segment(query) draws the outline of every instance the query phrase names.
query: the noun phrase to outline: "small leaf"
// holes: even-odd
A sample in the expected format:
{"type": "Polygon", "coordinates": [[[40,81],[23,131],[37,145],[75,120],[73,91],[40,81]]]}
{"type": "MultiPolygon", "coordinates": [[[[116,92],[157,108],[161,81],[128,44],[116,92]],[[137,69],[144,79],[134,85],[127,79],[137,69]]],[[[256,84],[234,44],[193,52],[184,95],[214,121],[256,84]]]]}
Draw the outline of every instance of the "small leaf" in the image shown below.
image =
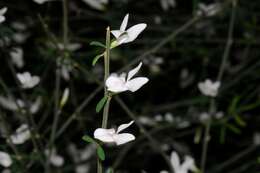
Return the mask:
{"type": "Polygon", "coordinates": [[[246,122],[237,114],[234,115],[234,116],[236,123],[242,127],[245,127],[246,126],[246,122]]]}
{"type": "Polygon", "coordinates": [[[102,147],[100,146],[98,146],[97,149],[97,154],[100,160],[104,161],[105,159],[105,153],[102,147]]]}
{"type": "Polygon", "coordinates": [[[200,143],[202,134],[202,129],[201,128],[197,128],[195,133],[194,140],[195,145],[196,144],[200,143]]]}
{"type": "Polygon", "coordinates": [[[106,48],[106,47],[103,43],[95,41],[94,41],[89,44],[92,46],[96,46],[106,48]]]}
{"type": "Polygon", "coordinates": [[[95,143],[95,140],[89,136],[88,135],[84,135],[82,138],[83,140],[89,143],[95,143]]]}
{"type": "Polygon", "coordinates": [[[94,66],[97,62],[103,55],[104,54],[100,54],[98,55],[94,58],[92,62],[92,66],[94,66]]]}
{"type": "Polygon", "coordinates": [[[96,112],[99,113],[104,106],[106,102],[108,97],[106,96],[104,96],[98,103],[96,107],[96,112]]]}
{"type": "Polygon", "coordinates": [[[236,134],[241,134],[241,130],[238,128],[231,124],[226,124],[226,127],[236,134]]]}

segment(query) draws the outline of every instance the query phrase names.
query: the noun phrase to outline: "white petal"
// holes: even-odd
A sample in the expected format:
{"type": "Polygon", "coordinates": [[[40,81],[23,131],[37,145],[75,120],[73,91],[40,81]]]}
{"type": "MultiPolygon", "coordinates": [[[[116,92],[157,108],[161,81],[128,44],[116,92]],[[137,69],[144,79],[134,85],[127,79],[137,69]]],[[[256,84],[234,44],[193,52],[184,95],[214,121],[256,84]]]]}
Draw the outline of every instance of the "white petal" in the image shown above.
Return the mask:
{"type": "Polygon", "coordinates": [[[146,27],[147,25],[143,23],[142,24],[138,24],[133,26],[127,30],[127,32],[129,36],[129,40],[126,40],[128,41],[124,43],[126,43],[134,41],[138,36],[146,27]]]}
{"type": "Polygon", "coordinates": [[[124,32],[127,26],[129,15],[130,14],[126,14],[126,15],[123,20],[120,27],[120,31],[123,32],[124,32]]]}
{"type": "Polygon", "coordinates": [[[0,23],[1,23],[5,21],[5,17],[0,15],[0,23]]]}
{"type": "Polygon", "coordinates": [[[140,69],[142,65],[142,62],[140,62],[139,65],[130,71],[129,72],[127,77],[127,81],[131,79],[140,69]]]}
{"type": "Polygon", "coordinates": [[[0,10],[0,15],[4,15],[7,11],[8,8],[6,7],[2,8],[0,10]]]}
{"type": "Polygon", "coordinates": [[[37,113],[41,105],[42,101],[41,97],[37,97],[36,101],[32,104],[30,108],[30,112],[33,114],[37,113]]]}
{"type": "Polygon", "coordinates": [[[107,143],[114,142],[113,134],[115,134],[115,130],[113,129],[107,129],[99,128],[95,130],[94,134],[94,138],[95,138],[103,142],[107,143]]]}
{"type": "Polygon", "coordinates": [[[12,111],[16,111],[18,108],[16,104],[12,99],[1,96],[0,97],[0,105],[5,108],[12,111]]]}
{"type": "Polygon", "coordinates": [[[52,155],[50,159],[50,163],[51,162],[53,166],[60,167],[64,164],[64,158],[61,156],[54,154],[56,155],[52,155]]]}
{"type": "Polygon", "coordinates": [[[83,0],[83,2],[84,2],[93,8],[97,10],[101,10],[101,11],[105,9],[105,7],[103,3],[96,0],[83,0]]]}
{"type": "Polygon", "coordinates": [[[12,162],[10,155],[7,153],[0,151],[0,165],[4,166],[2,167],[7,167],[11,166],[12,162]]]}
{"type": "Polygon", "coordinates": [[[112,30],[111,33],[113,34],[115,38],[119,38],[119,36],[123,33],[119,30],[112,30]]]}
{"type": "Polygon", "coordinates": [[[106,85],[108,89],[108,91],[110,91],[116,93],[122,92],[127,90],[127,87],[125,85],[125,81],[121,78],[117,76],[114,75],[110,75],[106,81],[106,85]]]}
{"type": "Polygon", "coordinates": [[[135,140],[135,136],[131,134],[127,133],[121,133],[123,134],[118,134],[114,135],[114,139],[117,145],[121,145],[131,141],[135,140]]]}
{"type": "Polygon", "coordinates": [[[196,165],[195,167],[194,159],[189,156],[186,156],[182,165],[181,164],[181,169],[187,171],[188,173],[188,170],[195,171],[197,170],[196,165]]]}
{"type": "Polygon", "coordinates": [[[141,88],[141,87],[149,81],[149,79],[145,77],[139,77],[135,78],[131,80],[127,81],[126,86],[128,89],[129,90],[132,92],[134,92],[141,88]]]}
{"type": "Polygon", "coordinates": [[[174,169],[175,170],[179,170],[180,168],[180,159],[178,155],[174,150],[171,154],[171,163],[174,169]]]}
{"type": "Polygon", "coordinates": [[[126,124],[123,124],[119,126],[116,133],[118,133],[127,128],[135,122],[133,121],[130,122],[126,124]]]}

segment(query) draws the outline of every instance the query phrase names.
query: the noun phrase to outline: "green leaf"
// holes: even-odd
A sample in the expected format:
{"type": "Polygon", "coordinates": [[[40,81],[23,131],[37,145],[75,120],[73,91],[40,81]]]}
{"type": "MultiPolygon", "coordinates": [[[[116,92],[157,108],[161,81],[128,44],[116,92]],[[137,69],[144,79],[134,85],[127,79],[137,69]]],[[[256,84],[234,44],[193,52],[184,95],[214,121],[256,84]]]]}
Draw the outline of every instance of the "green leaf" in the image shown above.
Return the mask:
{"type": "Polygon", "coordinates": [[[238,128],[231,124],[226,124],[226,127],[236,134],[241,134],[241,130],[238,128]]]}
{"type": "Polygon", "coordinates": [[[105,159],[105,153],[102,147],[100,146],[98,146],[97,149],[97,154],[100,160],[104,161],[105,159]]]}
{"type": "Polygon", "coordinates": [[[245,127],[246,126],[246,122],[237,114],[234,115],[234,116],[236,123],[242,127],[245,127]]]}
{"type": "Polygon", "coordinates": [[[99,113],[104,106],[108,98],[107,96],[104,96],[98,103],[96,106],[96,112],[99,113]]]}
{"type": "Polygon", "coordinates": [[[199,127],[198,129],[197,127],[194,138],[194,143],[196,144],[200,143],[202,134],[202,129],[199,127]]]}
{"type": "Polygon", "coordinates": [[[94,139],[87,135],[84,135],[82,138],[83,140],[89,143],[96,143],[94,139]]]}
{"type": "Polygon", "coordinates": [[[99,59],[104,55],[102,54],[97,55],[95,58],[94,58],[92,62],[92,66],[96,66],[95,65],[99,59]]]}
{"type": "Polygon", "coordinates": [[[106,48],[106,47],[103,43],[96,41],[94,41],[89,44],[92,46],[96,46],[106,48]]]}

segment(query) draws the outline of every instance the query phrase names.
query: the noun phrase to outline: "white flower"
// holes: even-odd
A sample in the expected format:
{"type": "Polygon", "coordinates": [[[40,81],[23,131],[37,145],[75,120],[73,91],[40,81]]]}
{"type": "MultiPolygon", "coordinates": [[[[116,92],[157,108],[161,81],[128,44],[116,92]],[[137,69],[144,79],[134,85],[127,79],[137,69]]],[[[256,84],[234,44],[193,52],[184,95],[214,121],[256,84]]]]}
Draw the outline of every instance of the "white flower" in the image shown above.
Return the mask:
{"type": "Polygon", "coordinates": [[[133,78],[133,77],[140,69],[142,65],[142,63],[139,63],[139,65],[128,73],[127,78],[125,73],[123,73],[119,76],[116,74],[112,74],[108,77],[106,81],[106,85],[109,92],[110,91],[116,93],[118,93],[129,90],[129,91],[134,92],[136,91],[149,81],[149,79],[145,77],[139,77],[133,78]]]}
{"type": "Polygon", "coordinates": [[[17,77],[22,85],[22,88],[28,89],[26,88],[32,88],[37,85],[40,81],[40,78],[37,76],[30,76],[32,75],[28,72],[23,72],[25,73],[19,73],[18,72],[17,77]]]}
{"type": "Polygon", "coordinates": [[[133,121],[131,121],[131,122],[127,124],[123,124],[119,126],[117,130],[113,129],[107,129],[99,128],[95,130],[94,134],[94,138],[95,138],[105,143],[116,143],[116,145],[119,145],[124,144],[131,141],[135,139],[135,136],[129,133],[119,133],[123,130],[127,128],[132,124],[135,122],[133,121]]]}
{"type": "Polygon", "coordinates": [[[61,167],[64,163],[64,158],[62,156],[58,155],[56,150],[57,149],[53,148],[50,156],[50,152],[49,150],[45,150],[45,154],[48,158],[49,156],[50,162],[51,164],[56,167],[61,167]]]}
{"type": "Polygon", "coordinates": [[[9,154],[5,152],[0,151],[0,165],[2,165],[4,167],[10,167],[12,163],[12,160],[9,154]]]}
{"type": "MultiPolygon", "coordinates": [[[[185,156],[184,161],[181,165],[180,160],[180,159],[178,155],[174,150],[171,154],[171,163],[174,170],[174,173],[188,173],[190,171],[194,172],[198,171],[198,170],[194,162],[194,159],[193,158],[189,156],[185,156]]],[[[168,171],[162,170],[164,171],[160,171],[160,173],[168,173],[168,171]]]]}
{"type": "Polygon", "coordinates": [[[35,3],[42,4],[49,1],[55,1],[53,0],[33,0],[35,3]]]}
{"type": "Polygon", "coordinates": [[[60,107],[62,107],[67,103],[69,96],[70,91],[69,88],[65,88],[60,102],[60,107]]]}
{"type": "Polygon", "coordinates": [[[119,45],[124,43],[128,43],[134,41],[142,31],[146,28],[147,24],[143,23],[135,25],[126,30],[127,25],[128,21],[129,15],[128,13],[124,18],[119,30],[112,30],[111,32],[116,38],[117,39],[116,44],[119,45]]]}
{"type": "Polygon", "coordinates": [[[253,144],[259,146],[260,144],[260,133],[259,132],[255,132],[257,133],[254,133],[253,140],[253,144]]]}
{"type": "Polygon", "coordinates": [[[17,129],[16,129],[15,133],[10,136],[10,139],[12,143],[16,145],[21,144],[22,144],[28,140],[29,138],[30,140],[31,134],[29,130],[29,128],[27,124],[23,124],[17,129]]]}
{"type": "Polygon", "coordinates": [[[83,2],[84,2],[90,6],[91,7],[97,10],[101,10],[101,11],[105,10],[105,5],[109,4],[108,3],[108,0],[83,0],[83,2]]]}
{"type": "Polygon", "coordinates": [[[203,3],[199,3],[198,6],[197,16],[198,15],[202,15],[202,14],[208,17],[210,17],[216,15],[221,9],[221,5],[218,3],[214,3],[207,5],[203,3]]]}
{"type": "Polygon", "coordinates": [[[5,8],[1,8],[0,11],[0,24],[4,22],[6,18],[5,17],[4,15],[7,11],[7,7],[3,7],[5,8]]]}
{"type": "Polygon", "coordinates": [[[176,1],[174,0],[160,0],[161,6],[164,11],[168,11],[172,6],[172,8],[176,7],[176,1]]]}
{"type": "Polygon", "coordinates": [[[218,93],[218,89],[219,89],[221,83],[219,81],[213,82],[209,79],[207,79],[203,82],[199,82],[198,85],[198,87],[202,94],[206,95],[207,96],[216,97],[218,93]]]}
{"type": "Polygon", "coordinates": [[[23,49],[19,47],[17,47],[13,49],[10,53],[11,58],[14,65],[15,65],[19,68],[22,68],[24,65],[23,57],[24,53],[23,54],[23,49]]]}
{"type": "Polygon", "coordinates": [[[75,171],[77,173],[89,173],[90,169],[90,165],[86,164],[80,164],[76,166],[75,171]]]}

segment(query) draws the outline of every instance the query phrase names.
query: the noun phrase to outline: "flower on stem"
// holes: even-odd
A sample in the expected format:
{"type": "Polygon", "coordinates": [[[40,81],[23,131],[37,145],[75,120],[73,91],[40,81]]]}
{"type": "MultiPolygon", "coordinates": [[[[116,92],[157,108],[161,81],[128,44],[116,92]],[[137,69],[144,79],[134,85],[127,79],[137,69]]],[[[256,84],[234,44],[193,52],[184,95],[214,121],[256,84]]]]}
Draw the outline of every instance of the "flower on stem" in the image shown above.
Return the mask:
{"type": "MultiPolygon", "coordinates": [[[[174,150],[171,154],[171,158],[170,159],[174,172],[175,173],[188,173],[188,171],[190,171],[194,172],[198,171],[198,169],[195,164],[193,158],[189,156],[185,156],[184,161],[181,165],[180,160],[180,159],[178,155],[174,150]]],[[[168,173],[168,171],[162,170],[164,171],[160,171],[160,173],[168,173]]]]}
{"type": "Polygon", "coordinates": [[[142,65],[142,63],[138,63],[140,64],[135,68],[128,72],[127,78],[125,73],[123,73],[120,75],[115,74],[113,73],[107,78],[106,83],[106,84],[108,91],[110,91],[114,93],[118,93],[123,92],[128,90],[132,92],[134,92],[141,88],[141,87],[149,81],[149,79],[145,77],[139,77],[133,78],[133,77],[140,69],[142,65]]]}
{"type": "Polygon", "coordinates": [[[10,167],[12,163],[12,160],[9,154],[5,152],[1,151],[0,152],[0,165],[2,165],[4,167],[10,167]]]}
{"type": "Polygon", "coordinates": [[[25,73],[18,73],[17,76],[18,79],[22,85],[21,87],[25,89],[33,88],[35,86],[40,82],[40,78],[37,76],[30,76],[32,75],[28,72],[23,72],[25,73]]]}
{"type": "Polygon", "coordinates": [[[16,67],[21,68],[24,66],[24,62],[23,57],[24,53],[22,48],[18,47],[14,48],[10,53],[10,56],[13,63],[16,67]]]}
{"type": "Polygon", "coordinates": [[[7,7],[3,7],[5,8],[1,8],[0,11],[0,24],[4,22],[6,18],[5,17],[4,15],[7,11],[7,7]]]}
{"type": "Polygon", "coordinates": [[[17,129],[16,129],[15,133],[10,136],[10,139],[12,143],[16,145],[21,144],[22,144],[28,140],[29,138],[30,140],[31,134],[29,130],[29,128],[27,124],[23,124],[17,129]]]}
{"type": "Polygon", "coordinates": [[[99,128],[95,130],[94,134],[94,138],[95,138],[105,143],[116,143],[116,145],[119,145],[124,144],[131,141],[135,139],[135,136],[129,133],[119,133],[122,131],[127,128],[135,122],[133,121],[131,121],[131,122],[127,124],[123,124],[119,126],[117,130],[113,129],[114,128],[110,129],[99,128]]]}
{"type": "MultiPolygon", "coordinates": [[[[134,41],[142,31],[146,28],[147,24],[143,23],[138,24],[133,26],[126,30],[127,25],[129,16],[129,14],[127,14],[124,18],[119,30],[112,30],[111,33],[115,36],[116,40],[116,42],[114,43],[112,43],[112,45],[115,44],[117,46],[121,44],[128,43],[134,41]]],[[[111,47],[116,47],[114,46],[113,46],[111,47]]]]}
{"type": "Polygon", "coordinates": [[[198,87],[202,94],[204,94],[206,96],[216,97],[218,93],[218,90],[221,84],[220,81],[212,82],[210,79],[206,79],[204,82],[200,82],[198,83],[198,87]]]}
{"type": "Polygon", "coordinates": [[[61,167],[64,163],[64,158],[62,156],[58,155],[56,150],[57,149],[53,148],[51,154],[50,151],[51,150],[46,149],[48,150],[44,150],[46,151],[44,152],[47,158],[50,154],[50,163],[54,166],[57,167],[61,167]]]}

